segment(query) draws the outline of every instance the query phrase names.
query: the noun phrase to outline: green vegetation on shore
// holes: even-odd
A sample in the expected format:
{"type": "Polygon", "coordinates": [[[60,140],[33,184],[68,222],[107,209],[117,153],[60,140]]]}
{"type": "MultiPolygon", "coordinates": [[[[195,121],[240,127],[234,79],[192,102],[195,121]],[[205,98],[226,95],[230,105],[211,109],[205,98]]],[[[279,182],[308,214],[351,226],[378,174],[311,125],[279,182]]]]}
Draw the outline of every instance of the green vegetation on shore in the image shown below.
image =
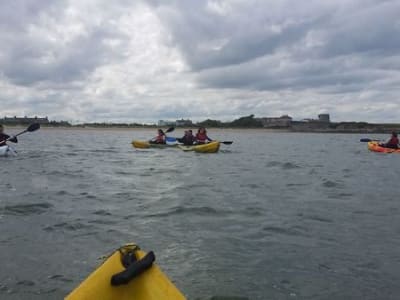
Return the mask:
{"type": "MultiPolygon", "coordinates": [[[[298,132],[351,133],[387,133],[393,131],[400,131],[400,124],[391,124],[387,123],[375,124],[364,122],[321,122],[317,120],[305,121],[292,121],[284,126],[265,126],[260,118],[256,118],[252,115],[244,116],[229,122],[225,122],[218,120],[207,119],[203,121],[183,126],[177,126],[175,127],[192,128],[204,127],[209,128],[255,128],[278,129],[282,131],[298,132]]],[[[44,122],[40,122],[42,127],[56,128],[60,127],[67,128],[157,128],[161,126],[154,124],[126,123],[116,123],[98,122],[88,123],[72,124],[67,121],[49,121],[45,117],[44,122]]],[[[16,122],[16,119],[0,119],[0,123],[9,126],[27,126],[37,119],[27,118],[17,119],[21,122],[16,122]]]]}

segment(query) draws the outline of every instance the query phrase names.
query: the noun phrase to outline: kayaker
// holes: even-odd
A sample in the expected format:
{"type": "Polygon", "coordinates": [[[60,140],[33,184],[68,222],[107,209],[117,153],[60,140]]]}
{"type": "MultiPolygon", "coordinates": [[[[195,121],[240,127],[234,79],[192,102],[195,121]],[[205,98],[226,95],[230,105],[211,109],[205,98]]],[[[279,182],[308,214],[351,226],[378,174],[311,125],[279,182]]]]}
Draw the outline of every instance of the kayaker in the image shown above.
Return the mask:
{"type": "Polygon", "coordinates": [[[0,146],[4,146],[7,145],[7,140],[12,141],[10,142],[17,143],[18,141],[16,137],[14,137],[10,138],[10,136],[4,133],[4,129],[3,125],[0,124],[0,146]]]}
{"type": "Polygon", "coordinates": [[[392,135],[390,139],[387,143],[381,144],[381,146],[388,148],[398,149],[399,147],[399,140],[396,132],[392,132],[392,135]]]}
{"type": "Polygon", "coordinates": [[[184,135],[179,141],[185,145],[193,145],[196,140],[194,135],[193,134],[192,130],[187,130],[184,135]]]}
{"type": "Polygon", "coordinates": [[[204,144],[208,142],[213,140],[211,139],[207,136],[207,132],[205,128],[204,127],[200,127],[195,137],[197,145],[198,144],[204,144]]]}
{"type": "Polygon", "coordinates": [[[157,134],[157,136],[151,140],[150,139],[150,143],[161,144],[165,144],[166,142],[166,138],[165,134],[162,129],[158,129],[157,134]]]}

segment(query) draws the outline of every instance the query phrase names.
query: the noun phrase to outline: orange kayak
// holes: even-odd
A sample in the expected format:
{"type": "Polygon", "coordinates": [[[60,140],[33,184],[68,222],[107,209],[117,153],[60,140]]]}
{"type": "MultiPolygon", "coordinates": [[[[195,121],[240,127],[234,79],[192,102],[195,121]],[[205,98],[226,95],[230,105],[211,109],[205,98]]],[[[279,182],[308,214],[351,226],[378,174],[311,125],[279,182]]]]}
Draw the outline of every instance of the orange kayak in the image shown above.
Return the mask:
{"type": "Polygon", "coordinates": [[[391,148],[387,148],[379,145],[379,142],[373,141],[369,142],[368,143],[368,148],[369,150],[374,152],[389,153],[400,153],[400,148],[396,149],[391,148]]]}

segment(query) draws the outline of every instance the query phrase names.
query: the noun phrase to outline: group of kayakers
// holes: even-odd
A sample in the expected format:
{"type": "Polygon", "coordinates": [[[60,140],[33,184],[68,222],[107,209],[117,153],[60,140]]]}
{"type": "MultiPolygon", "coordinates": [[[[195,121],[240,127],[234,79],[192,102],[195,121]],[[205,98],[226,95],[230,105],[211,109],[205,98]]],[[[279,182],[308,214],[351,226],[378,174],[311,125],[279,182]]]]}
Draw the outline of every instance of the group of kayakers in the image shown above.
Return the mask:
{"type": "MultiPolygon", "coordinates": [[[[179,142],[185,144],[183,145],[204,144],[209,142],[213,140],[207,136],[207,131],[204,127],[200,127],[195,135],[191,129],[185,131],[184,137],[175,139],[179,142]]],[[[391,137],[386,143],[380,143],[379,145],[382,147],[396,149],[400,148],[397,132],[392,132],[391,137]]],[[[10,141],[16,144],[18,141],[16,137],[11,137],[4,133],[4,127],[0,123],[0,146],[5,146],[7,141],[10,141]]],[[[166,144],[166,139],[167,141],[166,135],[162,129],[157,129],[157,136],[153,138],[150,142],[158,144],[166,144]]]]}
{"type": "MultiPolygon", "coordinates": [[[[181,138],[177,138],[176,140],[181,143],[185,145],[204,144],[213,140],[207,136],[207,131],[204,127],[200,127],[195,135],[194,135],[192,130],[190,129],[185,131],[184,136],[181,138]]],[[[167,139],[166,135],[162,129],[158,129],[157,132],[157,136],[153,138],[150,142],[152,143],[161,144],[166,144],[167,140],[167,139]]]]}

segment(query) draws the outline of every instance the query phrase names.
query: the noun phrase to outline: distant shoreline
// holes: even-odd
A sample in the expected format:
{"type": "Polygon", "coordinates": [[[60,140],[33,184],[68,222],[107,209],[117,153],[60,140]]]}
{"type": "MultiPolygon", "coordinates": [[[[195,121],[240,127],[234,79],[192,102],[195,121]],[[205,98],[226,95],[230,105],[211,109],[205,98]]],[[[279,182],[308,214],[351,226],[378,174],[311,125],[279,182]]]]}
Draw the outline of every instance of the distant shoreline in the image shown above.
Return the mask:
{"type": "MultiPolygon", "coordinates": [[[[318,129],[300,130],[296,130],[289,128],[273,129],[275,128],[260,128],[238,127],[207,127],[208,130],[229,131],[257,131],[262,132],[285,133],[310,133],[341,134],[387,134],[393,131],[393,128],[370,130],[372,129],[342,129],[338,130],[332,129],[318,129]]],[[[150,126],[146,127],[140,126],[134,127],[120,126],[105,126],[101,127],[95,126],[51,126],[45,125],[41,127],[41,130],[54,130],[87,131],[121,131],[150,130],[154,130],[158,128],[166,129],[169,128],[164,126],[160,127],[155,126],[153,127],[150,126]]],[[[27,128],[27,126],[21,125],[4,125],[6,131],[9,129],[20,129],[22,130],[27,128]]],[[[191,127],[190,126],[186,127],[175,127],[175,131],[183,131],[189,128],[195,129],[195,126],[191,127]]]]}

